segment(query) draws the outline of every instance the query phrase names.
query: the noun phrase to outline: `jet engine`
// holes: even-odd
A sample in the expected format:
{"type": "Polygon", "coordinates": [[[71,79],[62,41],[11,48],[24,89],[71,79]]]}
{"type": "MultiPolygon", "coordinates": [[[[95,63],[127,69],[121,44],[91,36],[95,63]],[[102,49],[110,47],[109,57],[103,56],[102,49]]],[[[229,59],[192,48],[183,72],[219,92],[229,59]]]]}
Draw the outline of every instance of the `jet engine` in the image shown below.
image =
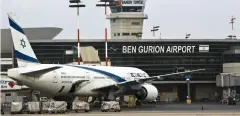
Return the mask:
{"type": "Polygon", "coordinates": [[[143,84],[140,90],[138,90],[135,94],[136,98],[139,100],[141,100],[152,101],[156,99],[158,95],[158,91],[156,87],[150,84],[143,84]]]}

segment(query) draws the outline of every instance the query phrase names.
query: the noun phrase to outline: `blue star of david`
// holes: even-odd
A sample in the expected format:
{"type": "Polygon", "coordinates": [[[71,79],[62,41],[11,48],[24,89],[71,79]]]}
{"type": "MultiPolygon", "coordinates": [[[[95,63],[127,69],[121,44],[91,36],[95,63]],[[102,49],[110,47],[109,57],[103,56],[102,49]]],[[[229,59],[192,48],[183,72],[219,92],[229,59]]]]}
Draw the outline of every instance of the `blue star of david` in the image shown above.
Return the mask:
{"type": "Polygon", "coordinates": [[[23,39],[19,40],[21,41],[21,45],[23,48],[26,47],[26,44],[24,40],[23,39]]]}

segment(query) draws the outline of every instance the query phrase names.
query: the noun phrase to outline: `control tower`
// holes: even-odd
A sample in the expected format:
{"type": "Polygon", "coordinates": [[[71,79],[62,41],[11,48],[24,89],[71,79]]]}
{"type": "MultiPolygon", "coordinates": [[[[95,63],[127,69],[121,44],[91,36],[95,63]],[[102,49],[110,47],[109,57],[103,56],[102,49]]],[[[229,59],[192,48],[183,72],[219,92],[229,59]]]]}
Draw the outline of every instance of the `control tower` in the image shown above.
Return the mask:
{"type": "Polygon", "coordinates": [[[144,14],[144,12],[145,4],[146,0],[114,0],[114,2],[110,3],[114,5],[110,6],[111,14],[107,16],[107,19],[110,19],[111,31],[111,39],[140,39],[142,38],[143,22],[145,21],[143,20],[148,18],[148,16],[144,14]]]}

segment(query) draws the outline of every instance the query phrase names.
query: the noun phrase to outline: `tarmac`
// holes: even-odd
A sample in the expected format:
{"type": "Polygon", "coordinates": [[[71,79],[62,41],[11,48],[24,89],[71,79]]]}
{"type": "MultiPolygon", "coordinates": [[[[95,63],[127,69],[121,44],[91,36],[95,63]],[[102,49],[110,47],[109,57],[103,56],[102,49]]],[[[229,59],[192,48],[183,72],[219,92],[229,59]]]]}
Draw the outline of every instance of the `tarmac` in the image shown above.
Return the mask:
{"type": "Polygon", "coordinates": [[[8,114],[4,114],[7,116],[39,116],[240,116],[240,112],[238,113],[233,113],[227,112],[223,113],[215,112],[191,112],[193,113],[185,112],[161,112],[155,111],[157,112],[122,112],[118,113],[114,112],[98,112],[82,113],[78,113],[60,114],[13,114],[15,115],[8,114]]]}
{"type": "Polygon", "coordinates": [[[189,104],[183,103],[179,103],[181,104],[157,104],[155,108],[152,104],[145,104],[141,107],[133,108],[127,108],[121,107],[122,111],[120,112],[102,112],[101,113],[100,108],[94,108],[93,107],[92,112],[87,113],[83,112],[75,113],[55,114],[16,114],[12,115],[6,112],[5,116],[28,116],[26,115],[35,116],[84,116],[240,116],[240,104],[234,105],[230,105],[215,103],[202,103],[204,104],[197,103],[189,104]]]}

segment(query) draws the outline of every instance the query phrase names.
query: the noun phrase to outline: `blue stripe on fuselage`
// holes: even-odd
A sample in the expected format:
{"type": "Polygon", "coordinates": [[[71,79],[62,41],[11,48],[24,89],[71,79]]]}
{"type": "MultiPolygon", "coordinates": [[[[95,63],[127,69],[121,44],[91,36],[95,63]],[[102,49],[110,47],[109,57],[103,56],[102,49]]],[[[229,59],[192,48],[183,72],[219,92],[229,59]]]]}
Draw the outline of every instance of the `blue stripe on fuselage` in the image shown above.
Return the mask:
{"type": "Polygon", "coordinates": [[[8,18],[9,20],[10,26],[21,33],[25,35],[25,34],[22,28],[17,24],[10,18],[8,18]]]}
{"type": "Polygon", "coordinates": [[[112,78],[118,82],[122,82],[127,81],[121,77],[116,75],[109,72],[108,72],[101,70],[87,67],[79,66],[72,66],[75,67],[80,68],[92,71],[105,75],[111,78],[112,78]]]}
{"type": "Polygon", "coordinates": [[[15,54],[16,58],[17,58],[27,61],[31,62],[35,62],[38,63],[38,60],[29,56],[26,55],[16,50],[15,49],[15,54]]]}

